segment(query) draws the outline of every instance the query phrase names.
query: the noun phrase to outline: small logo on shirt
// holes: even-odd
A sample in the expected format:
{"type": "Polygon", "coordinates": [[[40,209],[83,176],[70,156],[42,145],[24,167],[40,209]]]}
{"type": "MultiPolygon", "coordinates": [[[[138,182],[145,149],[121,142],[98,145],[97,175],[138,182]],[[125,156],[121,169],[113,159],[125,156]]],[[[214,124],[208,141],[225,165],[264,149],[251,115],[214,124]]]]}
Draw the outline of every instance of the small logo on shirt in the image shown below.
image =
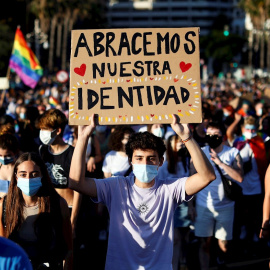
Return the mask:
{"type": "Polygon", "coordinates": [[[137,207],[139,208],[137,208],[140,214],[146,214],[149,210],[149,208],[146,203],[142,203],[137,207]]]}

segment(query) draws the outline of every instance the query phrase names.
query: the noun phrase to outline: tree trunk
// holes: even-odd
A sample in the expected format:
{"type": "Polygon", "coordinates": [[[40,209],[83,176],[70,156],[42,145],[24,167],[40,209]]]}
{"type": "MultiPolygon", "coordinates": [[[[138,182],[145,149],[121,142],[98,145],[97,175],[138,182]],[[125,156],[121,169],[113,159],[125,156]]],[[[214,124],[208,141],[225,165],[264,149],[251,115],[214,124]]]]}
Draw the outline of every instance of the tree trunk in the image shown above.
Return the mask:
{"type": "Polygon", "coordinates": [[[251,69],[252,69],[252,65],[253,51],[253,30],[250,30],[249,33],[248,44],[249,48],[248,57],[248,65],[250,68],[251,69]]]}
{"type": "Polygon", "coordinates": [[[62,62],[61,66],[63,70],[66,70],[67,66],[66,68],[67,58],[67,49],[68,35],[69,27],[68,29],[69,21],[69,17],[67,14],[64,20],[64,27],[63,36],[63,40],[62,45],[63,43],[62,50],[62,62]]]}
{"type": "Polygon", "coordinates": [[[263,30],[260,34],[260,67],[263,71],[264,67],[264,63],[265,47],[265,41],[264,32],[263,30]]]}
{"type": "Polygon", "coordinates": [[[48,65],[49,71],[52,72],[53,70],[54,51],[54,44],[55,32],[57,21],[57,20],[56,16],[54,16],[51,22],[50,40],[49,54],[48,65]]]}
{"type": "Polygon", "coordinates": [[[62,23],[62,19],[59,23],[58,21],[57,28],[57,44],[56,53],[56,57],[60,58],[61,56],[61,49],[62,45],[61,47],[62,39],[62,30],[63,26],[62,23]]]}
{"type": "Polygon", "coordinates": [[[266,36],[267,38],[267,61],[266,59],[267,63],[267,72],[270,73],[270,35],[268,31],[266,36]]]}

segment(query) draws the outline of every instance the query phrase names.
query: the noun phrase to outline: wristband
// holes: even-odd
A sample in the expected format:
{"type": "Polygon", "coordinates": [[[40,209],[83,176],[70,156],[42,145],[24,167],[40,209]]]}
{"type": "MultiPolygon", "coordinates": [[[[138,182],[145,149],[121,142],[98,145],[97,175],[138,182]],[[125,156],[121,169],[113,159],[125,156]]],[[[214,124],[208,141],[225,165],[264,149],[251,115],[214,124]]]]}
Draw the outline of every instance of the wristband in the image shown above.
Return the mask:
{"type": "Polygon", "coordinates": [[[184,143],[185,143],[189,141],[192,137],[192,135],[190,135],[187,139],[183,140],[181,140],[183,144],[184,143]]]}
{"type": "Polygon", "coordinates": [[[265,231],[269,230],[269,228],[265,228],[261,227],[261,230],[265,231]]]}

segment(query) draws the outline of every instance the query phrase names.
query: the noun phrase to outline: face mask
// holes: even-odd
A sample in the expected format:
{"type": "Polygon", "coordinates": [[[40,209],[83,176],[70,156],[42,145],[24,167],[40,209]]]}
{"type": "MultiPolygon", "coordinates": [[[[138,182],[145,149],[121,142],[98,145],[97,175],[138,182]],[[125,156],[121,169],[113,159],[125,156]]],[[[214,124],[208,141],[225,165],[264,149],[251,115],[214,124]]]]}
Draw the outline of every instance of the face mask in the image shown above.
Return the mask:
{"type": "Polygon", "coordinates": [[[34,196],[38,191],[42,185],[41,181],[41,177],[38,177],[34,178],[29,178],[31,179],[23,178],[18,178],[17,183],[17,185],[25,195],[30,196],[34,196]]]}
{"type": "Polygon", "coordinates": [[[222,142],[223,141],[222,136],[216,135],[209,136],[211,135],[206,135],[205,137],[206,141],[208,144],[210,148],[214,149],[218,147],[222,142]]]}
{"type": "Polygon", "coordinates": [[[14,160],[14,158],[12,157],[2,157],[4,158],[0,157],[0,163],[3,165],[7,165],[13,162],[14,160]]]}
{"type": "Polygon", "coordinates": [[[20,113],[19,116],[21,119],[25,119],[25,114],[24,113],[20,113]]]}
{"type": "Polygon", "coordinates": [[[257,114],[258,116],[262,116],[263,112],[263,110],[264,109],[260,108],[257,110],[257,114]]]}
{"type": "Polygon", "coordinates": [[[123,145],[126,145],[128,141],[128,139],[124,139],[121,141],[123,145]]]}
{"type": "Polygon", "coordinates": [[[18,133],[19,131],[19,125],[17,124],[16,123],[14,127],[15,129],[15,133],[18,133]]]}
{"type": "Polygon", "coordinates": [[[153,134],[158,137],[162,138],[164,135],[164,128],[157,128],[153,130],[153,134]]]}
{"type": "Polygon", "coordinates": [[[243,135],[245,138],[249,140],[257,136],[257,133],[255,132],[244,132],[243,135]]]}
{"type": "Polygon", "coordinates": [[[147,183],[151,182],[157,175],[158,173],[158,166],[156,165],[137,164],[132,164],[133,166],[133,172],[136,177],[140,182],[147,183]]]}
{"type": "Polygon", "coordinates": [[[52,135],[52,133],[56,130],[50,131],[44,130],[40,130],[40,136],[39,136],[42,143],[46,145],[51,145],[54,141],[56,137],[56,134],[53,138],[52,135]]]}
{"type": "Polygon", "coordinates": [[[101,126],[96,126],[96,131],[100,133],[102,133],[106,131],[107,127],[108,126],[105,125],[101,126]]]}

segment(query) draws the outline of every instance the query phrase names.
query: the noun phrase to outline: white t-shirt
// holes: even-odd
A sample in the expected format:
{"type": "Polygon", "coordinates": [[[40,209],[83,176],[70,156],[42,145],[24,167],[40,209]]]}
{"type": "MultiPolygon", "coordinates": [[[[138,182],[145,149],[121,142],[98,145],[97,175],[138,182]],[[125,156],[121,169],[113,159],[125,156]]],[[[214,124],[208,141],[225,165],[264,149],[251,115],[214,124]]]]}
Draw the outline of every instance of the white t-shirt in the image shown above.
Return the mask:
{"type": "Polygon", "coordinates": [[[125,157],[121,155],[116,151],[111,151],[107,153],[103,162],[103,164],[102,171],[106,173],[110,173],[114,176],[124,176],[127,170],[129,169],[130,165],[128,161],[128,157],[127,156],[125,157]]]}
{"type": "Polygon", "coordinates": [[[158,174],[159,178],[164,179],[168,177],[172,178],[179,177],[179,178],[184,177],[188,177],[189,175],[189,168],[187,165],[186,172],[184,166],[182,162],[177,162],[176,172],[177,173],[173,174],[168,171],[168,161],[165,161],[162,166],[158,169],[158,174]]]}
{"type": "Polygon", "coordinates": [[[110,216],[109,240],[108,244],[105,270],[172,270],[173,238],[173,221],[174,211],[178,205],[183,201],[191,200],[192,196],[187,196],[185,192],[185,183],[187,178],[175,179],[168,179],[162,180],[156,177],[155,184],[150,188],[146,189],[137,187],[134,182],[134,176],[123,177],[121,176],[104,179],[95,179],[97,190],[97,199],[92,201],[99,203],[103,203],[107,206],[110,216]]]}
{"type": "MultiPolygon", "coordinates": [[[[211,159],[209,146],[202,147],[202,149],[211,163],[215,171],[216,179],[203,189],[196,194],[196,204],[211,209],[218,209],[234,205],[234,201],[231,200],[225,197],[223,184],[221,178],[219,171],[215,167],[215,163],[211,159]]],[[[231,167],[238,153],[239,155],[239,150],[233,147],[228,147],[230,146],[223,145],[223,149],[218,155],[221,161],[231,167]]],[[[220,168],[222,172],[226,177],[230,178],[224,170],[220,168]]]]}

